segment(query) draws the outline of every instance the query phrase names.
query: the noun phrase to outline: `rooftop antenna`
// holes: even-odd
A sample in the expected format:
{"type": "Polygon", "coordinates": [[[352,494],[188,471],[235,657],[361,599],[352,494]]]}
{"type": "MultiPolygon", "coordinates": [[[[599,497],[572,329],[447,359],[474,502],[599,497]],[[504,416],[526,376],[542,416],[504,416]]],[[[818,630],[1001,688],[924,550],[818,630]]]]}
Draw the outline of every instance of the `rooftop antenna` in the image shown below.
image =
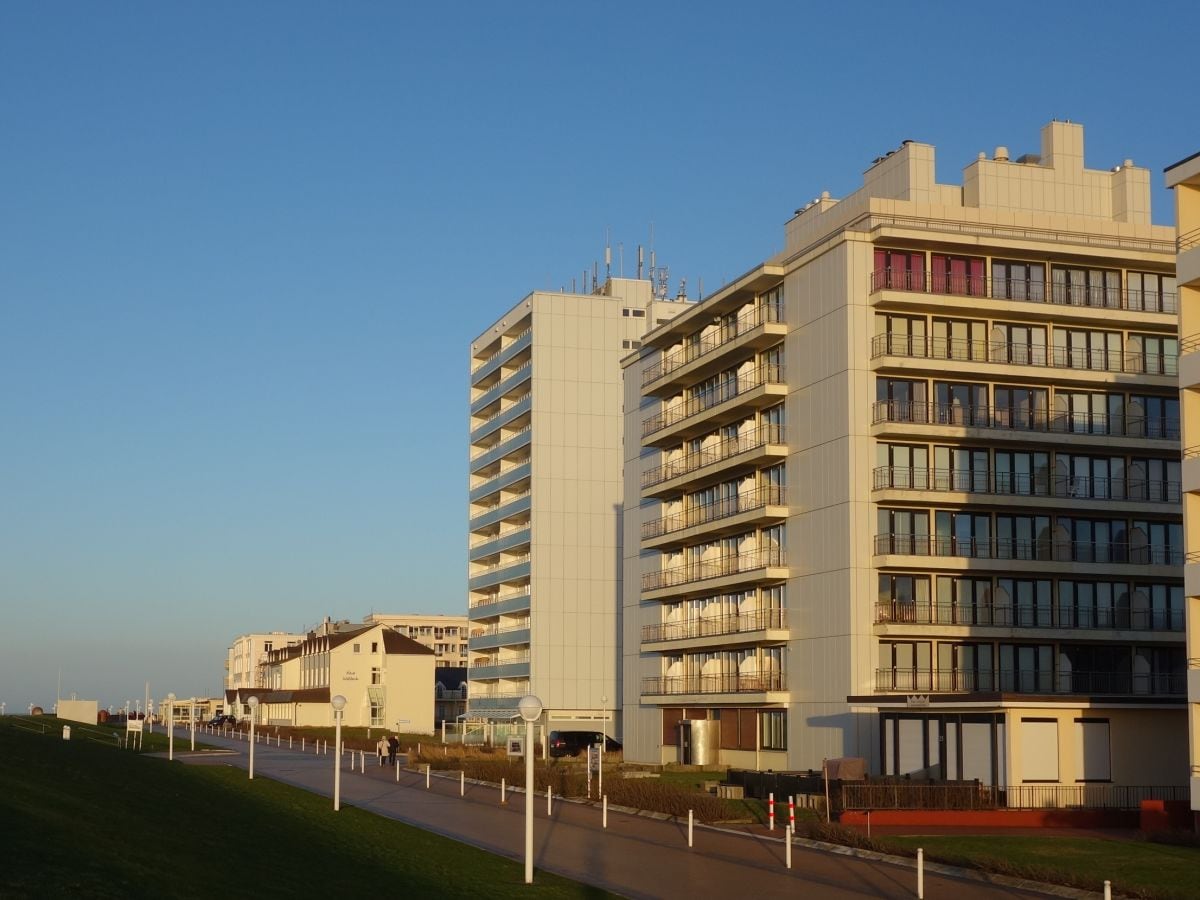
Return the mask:
{"type": "Polygon", "coordinates": [[[698,302],[703,300],[703,281],[701,276],[698,280],[698,284],[697,289],[698,293],[697,300],[698,302]]]}
{"type": "Polygon", "coordinates": [[[640,243],[637,247],[637,280],[643,280],[644,262],[644,252],[643,247],[640,243]]]}
{"type": "Polygon", "coordinates": [[[612,250],[611,249],[609,229],[606,227],[605,260],[605,278],[606,282],[611,279],[612,250]]]}
{"type": "Polygon", "coordinates": [[[598,261],[593,261],[592,284],[592,292],[595,293],[598,286],[598,261]]]}
{"type": "Polygon", "coordinates": [[[624,279],[624,265],[623,242],[619,242],[618,245],[619,271],[619,276],[624,279]]]}

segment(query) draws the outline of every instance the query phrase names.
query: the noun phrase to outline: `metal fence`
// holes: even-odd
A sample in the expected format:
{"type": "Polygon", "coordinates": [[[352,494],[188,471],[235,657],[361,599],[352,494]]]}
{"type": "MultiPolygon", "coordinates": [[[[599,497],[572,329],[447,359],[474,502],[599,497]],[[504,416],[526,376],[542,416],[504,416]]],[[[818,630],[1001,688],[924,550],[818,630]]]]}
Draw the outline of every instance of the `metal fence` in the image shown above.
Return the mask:
{"type": "Polygon", "coordinates": [[[840,786],[841,808],[861,810],[900,809],[979,810],[1004,809],[1137,809],[1143,800],[1188,800],[1188,786],[1154,786],[1099,784],[1056,785],[1029,784],[1000,787],[973,782],[894,782],[847,783],[840,786]]]}

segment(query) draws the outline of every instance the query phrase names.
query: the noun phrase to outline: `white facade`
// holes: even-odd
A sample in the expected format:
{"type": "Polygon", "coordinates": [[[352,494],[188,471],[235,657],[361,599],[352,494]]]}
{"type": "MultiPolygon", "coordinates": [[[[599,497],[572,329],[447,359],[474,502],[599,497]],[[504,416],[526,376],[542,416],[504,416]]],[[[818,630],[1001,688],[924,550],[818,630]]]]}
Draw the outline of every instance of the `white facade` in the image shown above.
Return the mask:
{"type": "Polygon", "coordinates": [[[224,686],[226,690],[263,686],[259,682],[259,666],[266,660],[268,652],[299,643],[305,636],[300,634],[278,631],[266,633],[251,633],[239,635],[228,649],[225,670],[224,686]]]}
{"type": "Polygon", "coordinates": [[[602,719],[613,721],[620,677],[617,641],[622,470],[621,357],[638,347],[645,330],[670,319],[687,304],[654,299],[649,280],[610,278],[595,294],[531,293],[471,344],[468,587],[470,650],[468,718],[512,719],[518,699],[531,691],[542,699],[549,727],[597,727],[602,719]]]}

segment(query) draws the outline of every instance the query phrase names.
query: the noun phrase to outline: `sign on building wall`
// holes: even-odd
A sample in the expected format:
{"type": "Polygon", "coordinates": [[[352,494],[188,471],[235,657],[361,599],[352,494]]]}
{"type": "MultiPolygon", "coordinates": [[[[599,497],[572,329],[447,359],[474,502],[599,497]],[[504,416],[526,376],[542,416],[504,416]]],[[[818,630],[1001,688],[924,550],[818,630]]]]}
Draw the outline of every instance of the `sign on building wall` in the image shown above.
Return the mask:
{"type": "Polygon", "coordinates": [[[510,736],[507,740],[507,756],[512,757],[524,757],[524,738],[519,736],[510,736]]]}

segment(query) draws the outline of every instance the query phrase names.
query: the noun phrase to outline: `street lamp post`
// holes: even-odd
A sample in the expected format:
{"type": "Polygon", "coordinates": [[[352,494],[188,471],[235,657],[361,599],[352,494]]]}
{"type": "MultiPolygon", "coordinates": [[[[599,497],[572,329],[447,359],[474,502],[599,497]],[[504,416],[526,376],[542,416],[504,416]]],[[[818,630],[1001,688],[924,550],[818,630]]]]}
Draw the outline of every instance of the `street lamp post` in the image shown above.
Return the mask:
{"type": "Polygon", "coordinates": [[[526,765],[525,788],[525,884],[533,883],[533,797],[534,793],[533,734],[533,723],[540,718],[544,706],[537,696],[530,694],[522,697],[518,704],[518,710],[525,723],[525,761],[526,765]]]}
{"type": "Polygon", "coordinates": [[[606,749],[607,739],[607,696],[602,696],[602,738],[598,761],[598,793],[603,797],[603,756],[606,749]]]}
{"type": "Polygon", "coordinates": [[[251,696],[247,702],[250,708],[249,759],[249,779],[253,781],[254,775],[254,763],[255,741],[254,731],[259,701],[258,696],[251,696]]]}
{"type": "Polygon", "coordinates": [[[334,696],[331,700],[335,722],[334,784],[333,807],[334,811],[340,811],[340,780],[341,758],[341,722],[344,708],[347,702],[345,697],[339,694],[334,696]]]}
{"type": "Polygon", "coordinates": [[[174,703],[176,696],[173,692],[168,694],[166,698],[168,711],[167,716],[167,727],[169,739],[169,761],[173,761],[173,736],[174,730],[173,713],[174,703]]]}
{"type": "Polygon", "coordinates": [[[189,701],[189,723],[191,739],[191,750],[195,752],[195,719],[196,701],[194,697],[189,701]]]}

